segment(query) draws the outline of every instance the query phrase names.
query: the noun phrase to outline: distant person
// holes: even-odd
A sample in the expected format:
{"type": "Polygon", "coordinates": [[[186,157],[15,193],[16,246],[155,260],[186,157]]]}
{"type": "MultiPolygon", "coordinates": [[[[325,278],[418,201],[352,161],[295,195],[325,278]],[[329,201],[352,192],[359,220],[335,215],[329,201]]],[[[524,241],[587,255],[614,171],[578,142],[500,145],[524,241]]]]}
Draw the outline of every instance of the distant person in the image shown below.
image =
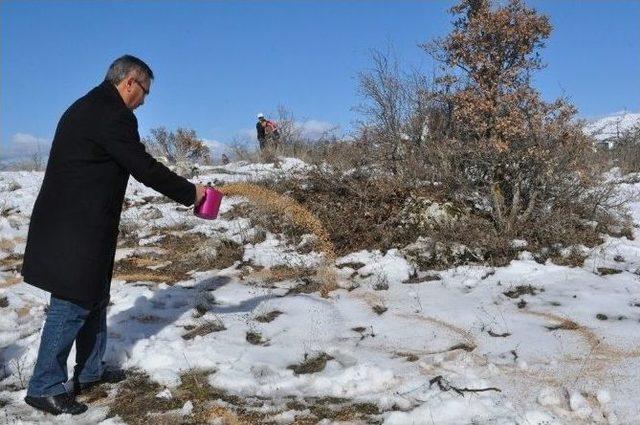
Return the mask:
{"type": "Polygon", "coordinates": [[[261,151],[274,149],[278,147],[279,141],[280,136],[276,125],[273,121],[266,119],[262,112],[257,115],[258,120],[256,124],[257,137],[261,151]]]}
{"type": "Polygon", "coordinates": [[[100,382],[117,382],[125,378],[124,371],[106,368],[103,362],[107,339],[106,317],[120,217],[129,175],[186,207],[202,200],[205,187],[193,184],[174,173],[149,155],[140,141],[137,119],[132,111],[142,105],[150,91],[153,73],[149,66],[136,57],[125,55],[115,60],[108,69],[105,80],[71,105],[62,116],[57,127],[43,181],[31,217],[22,271],[25,282],[52,293],[43,329],[36,363],[28,387],[25,402],[34,408],[53,414],[82,414],[88,407],[75,401],[76,394],[100,382]],[[72,380],[68,381],[67,358],[75,341],[76,363],[72,380]]]}

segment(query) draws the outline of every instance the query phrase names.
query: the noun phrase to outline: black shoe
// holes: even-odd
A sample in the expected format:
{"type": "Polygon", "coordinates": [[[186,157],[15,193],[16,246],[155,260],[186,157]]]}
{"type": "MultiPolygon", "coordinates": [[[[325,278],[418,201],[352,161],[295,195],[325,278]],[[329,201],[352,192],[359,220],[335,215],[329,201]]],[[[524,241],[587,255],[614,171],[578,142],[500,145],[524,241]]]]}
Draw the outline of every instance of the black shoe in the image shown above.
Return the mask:
{"type": "Polygon", "coordinates": [[[77,402],[69,393],[64,393],[59,395],[46,397],[40,397],[26,396],[24,400],[29,405],[37,409],[54,415],[65,414],[77,415],[84,413],[88,409],[87,405],[77,402]]]}
{"type": "Polygon", "coordinates": [[[85,383],[80,383],[75,375],[71,381],[72,385],[72,394],[78,395],[90,389],[91,388],[103,383],[116,383],[120,382],[126,378],[126,374],[124,370],[120,369],[110,370],[112,369],[105,369],[100,379],[96,381],[85,383]]]}

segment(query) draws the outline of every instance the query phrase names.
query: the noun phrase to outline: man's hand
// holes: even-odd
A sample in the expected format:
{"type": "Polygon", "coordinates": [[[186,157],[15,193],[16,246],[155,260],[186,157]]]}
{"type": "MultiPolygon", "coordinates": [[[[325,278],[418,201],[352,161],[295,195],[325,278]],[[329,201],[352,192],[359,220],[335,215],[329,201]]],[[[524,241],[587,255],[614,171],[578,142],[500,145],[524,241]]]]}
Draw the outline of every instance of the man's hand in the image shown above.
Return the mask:
{"type": "Polygon", "coordinates": [[[193,205],[198,206],[204,198],[206,186],[202,185],[196,185],[196,195],[195,204],[193,205]]]}

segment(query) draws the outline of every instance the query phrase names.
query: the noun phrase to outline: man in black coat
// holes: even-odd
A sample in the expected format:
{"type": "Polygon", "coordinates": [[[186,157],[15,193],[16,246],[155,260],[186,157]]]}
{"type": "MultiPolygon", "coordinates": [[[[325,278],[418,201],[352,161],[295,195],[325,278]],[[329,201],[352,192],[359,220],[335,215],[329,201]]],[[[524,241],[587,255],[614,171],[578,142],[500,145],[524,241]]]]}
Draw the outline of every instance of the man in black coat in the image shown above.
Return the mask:
{"type": "Polygon", "coordinates": [[[149,155],[140,141],[136,118],[132,111],[143,104],[150,90],[153,72],[142,60],[126,54],[112,63],[103,82],[70,106],[61,118],[55,133],[43,182],[32,213],[22,269],[22,274],[26,282],[51,293],[51,299],[42,333],[38,356],[25,401],[33,407],[54,414],[66,413],[77,414],[87,411],[86,405],[76,402],[74,397],[77,392],[100,382],[115,382],[124,378],[123,372],[105,369],[102,359],[107,340],[106,315],[121,211],[129,176],[186,206],[200,202],[204,193],[204,186],[196,185],[177,175],[149,155]],[[66,359],[75,340],[76,346],[76,364],[71,384],[67,383],[66,359]]]}

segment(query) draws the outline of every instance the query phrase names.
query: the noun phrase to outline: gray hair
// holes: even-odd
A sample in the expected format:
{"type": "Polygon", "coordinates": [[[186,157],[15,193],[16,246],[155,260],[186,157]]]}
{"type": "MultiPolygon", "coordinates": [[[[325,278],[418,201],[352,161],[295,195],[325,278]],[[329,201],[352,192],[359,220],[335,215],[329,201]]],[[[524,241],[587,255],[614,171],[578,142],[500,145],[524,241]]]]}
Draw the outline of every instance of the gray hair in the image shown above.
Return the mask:
{"type": "Polygon", "coordinates": [[[113,61],[108,70],[105,79],[116,85],[126,78],[126,76],[133,71],[141,78],[152,80],[154,77],[153,72],[147,64],[140,59],[130,55],[125,55],[113,61]]]}

